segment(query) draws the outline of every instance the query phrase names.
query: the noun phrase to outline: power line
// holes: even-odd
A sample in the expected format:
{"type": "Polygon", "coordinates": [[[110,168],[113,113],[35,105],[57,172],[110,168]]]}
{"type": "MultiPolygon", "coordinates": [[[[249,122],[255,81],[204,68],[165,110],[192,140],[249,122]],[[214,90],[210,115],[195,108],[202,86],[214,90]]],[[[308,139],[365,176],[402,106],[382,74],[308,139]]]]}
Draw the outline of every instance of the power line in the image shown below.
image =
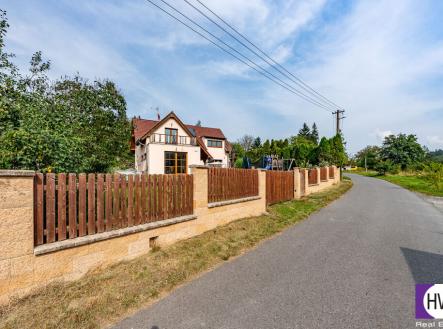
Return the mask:
{"type": "Polygon", "coordinates": [[[209,8],[203,3],[199,0],[197,0],[198,2],[233,31],[260,52],[264,57],[252,49],[247,45],[199,9],[187,0],[184,0],[187,4],[193,8],[215,25],[230,36],[244,47],[261,59],[269,65],[275,70],[299,86],[314,97],[316,97],[319,102],[323,102],[327,106],[331,106],[340,111],[342,108],[324,96],[308,85],[302,80],[293,74],[276,61],[261,49],[257,46],[245,36],[238,31],[231,25],[209,8]]]}
{"type": "Polygon", "coordinates": [[[278,77],[242,53],[209,31],[192,19],[164,0],[159,0],[179,14],[184,17],[205,32],[210,35],[224,45],[239,55],[244,59],[253,65],[258,68],[263,72],[271,76],[278,81],[294,91],[298,95],[306,100],[310,101],[318,106],[325,108],[329,111],[329,106],[323,104],[318,101],[310,96],[306,95],[278,77]]]}
{"type": "MultiPolygon", "coordinates": [[[[239,55],[244,59],[253,65],[257,68],[262,71],[262,75],[265,74],[269,76],[272,76],[272,80],[276,79],[280,82],[279,85],[283,84],[287,87],[286,89],[290,88],[293,92],[307,101],[313,104],[323,108],[330,112],[330,108],[300,91],[296,89],[292,86],[270,72],[237,50],[209,31],[192,19],[164,0],[159,0],[170,8],[207,33],[224,45],[239,55]]],[[[247,66],[251,67],[250,65],[247,66]]]]}
{"type": "Polygon", "coordinates": [[[304,99],[312,104],[324,109],[329,112],[331,109],[299,91],[277,77],[247,57],[204,28],[197,23],[193,20],[169,4],[165,1],[161,0],[165,4],[178,13],[207,33],[225,45],[262,70],[262,71],[251,65],[247,62],[223,47],[218,44],[177,17],[157,4],[150,0],[146,0],[172,18],[179,22],[193,31],[214,45],[235,58],[260,74],[289,91],[295,94],[304,99]]]}

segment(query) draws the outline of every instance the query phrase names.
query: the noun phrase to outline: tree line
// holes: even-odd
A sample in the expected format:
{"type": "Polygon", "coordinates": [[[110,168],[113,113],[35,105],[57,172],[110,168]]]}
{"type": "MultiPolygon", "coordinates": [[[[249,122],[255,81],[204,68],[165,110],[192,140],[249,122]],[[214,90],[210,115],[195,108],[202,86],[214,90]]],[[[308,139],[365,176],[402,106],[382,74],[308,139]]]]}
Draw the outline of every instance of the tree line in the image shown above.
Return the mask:
{"type": "Polygon", "coordinates": [[[259,166],[262,159],[266,156],[275,156],[285,159],[294,159],[293,165],[300,167],[322,166],[327,165],[336,165],[340,166],[347,162],[347,156],[345,150],[345,143],[342,134],[335,135],[331,138],[322,137],[320,140],[317,125],[314,123],[311,128],[304,122],[297,134],[285,139],[268,139],[262,142],[261,138],[248,135],[243,136],[233,144],[233,150],[237,159],[235,165],[237,167],[241,167],[245,157],[251,160],[251,163],[259,166]]]}
{"type": "Polygon", "coordinates": [[[443,150],[438,150],[431,152],[424,146],[419,144],[416,136],[412,134],[400,134],[396,135],[392,135],[385,137],[381,146],[368,146],[356,153],[351,162],[357,166],[377,171],[379,175],[393,174],[397,174],[401,172],[410,172],[421,175],[438,187],[443,186],[443,150]]]}
{"type": "Polygon", "coordinates": [[[125,99],[114,83],[108,80],[99,80],[90,82],[78,75],[73,77],[64,77],[52,82],[47,75],[52,63],[43,59],[41,52],[36,52],[31,59],[28,73],[23,75],[12,61],[14,55],[5,51],[5,38],[9,27],[5,11],[0,10],[0,169],[29,169],[44,172],[106,172],[115,167],[126,167],[133,160],[129,150],[130,130],[130,122],[127,117],[125,99]]]}

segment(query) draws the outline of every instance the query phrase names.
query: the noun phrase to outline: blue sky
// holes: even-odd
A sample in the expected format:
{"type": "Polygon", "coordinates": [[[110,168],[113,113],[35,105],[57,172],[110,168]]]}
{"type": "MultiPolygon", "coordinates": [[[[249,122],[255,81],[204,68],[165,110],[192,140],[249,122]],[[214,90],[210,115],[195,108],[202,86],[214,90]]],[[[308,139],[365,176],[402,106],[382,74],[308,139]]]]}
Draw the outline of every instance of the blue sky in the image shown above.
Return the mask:
{"type": "MultiPolygon", "coordinates": [[[[15,62],[25,71],[32,53],[39,49],[52,63],[51,78],[78,73],[88,79],[107,78],[115,81],[127,99],[129,116],[138,115],[144,118],[156,118],[154,107],[159,107],[163,115],[173,109],[187,124],[202,121],[203,125],[221,127],[229,139],[234,140],[246,133],[265,138],[281,138],[296,134],[303,122],[316,122],[322,135],[331,136],[334,132],[332,115],[302,100],[259,75],[168,17],[144,0],[115,1],[95,0],[59,1],[27,0],[5,0],[0,7],[7,10],[10,26],[6,47],[16,54],[15,62]]],[[[443,1],[411,1],[405,0],[369,1],[338,1],[316,0],[281,1],[249,0],[205,0],[205,3],[310,85],[347,110],[344,131],[349,152],[354,152],[369,144],[379,144],[386,133],[416,133],[420,141],[431,149],[443,148],[443,66],[443,1]]],[[[181,0],[169,1],[222,37],[219,32],[181,0]]]]}

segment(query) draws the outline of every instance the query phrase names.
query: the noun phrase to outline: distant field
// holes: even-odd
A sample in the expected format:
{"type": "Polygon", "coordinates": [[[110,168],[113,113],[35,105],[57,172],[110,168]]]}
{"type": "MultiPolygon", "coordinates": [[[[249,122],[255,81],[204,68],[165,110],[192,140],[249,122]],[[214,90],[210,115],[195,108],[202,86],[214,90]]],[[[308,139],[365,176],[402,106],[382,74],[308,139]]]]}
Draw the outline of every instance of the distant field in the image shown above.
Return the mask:
{"type": "Polygon", "coordinates": [[[403,174],[382,176],[377,174],[377,172],[371,171],[366,172],[364,171],[352,171],[351,173],[355,173],[360,175],[382,179],[401,186],[412,191],[418,192],[429,195],[443,197],[443,189],[439,189],[428,181],[423,177],[415,175],[409,175],[403,174]]]}

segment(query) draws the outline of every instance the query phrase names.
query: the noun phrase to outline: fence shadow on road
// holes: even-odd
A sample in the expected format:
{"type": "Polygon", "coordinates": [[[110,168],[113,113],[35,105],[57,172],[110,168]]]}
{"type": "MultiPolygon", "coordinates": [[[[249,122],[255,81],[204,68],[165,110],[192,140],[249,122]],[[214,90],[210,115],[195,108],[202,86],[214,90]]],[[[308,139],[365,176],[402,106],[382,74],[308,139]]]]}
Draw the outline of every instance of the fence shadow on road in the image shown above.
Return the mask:
{"type": "Polygon", "coordinates": [[[412,275],[415,283],[438,283],[443,282],[443,255],[439,254],[422,251],[408,248],[402,248],[401,246],[401,250],[406,260],[412,275]]]}

